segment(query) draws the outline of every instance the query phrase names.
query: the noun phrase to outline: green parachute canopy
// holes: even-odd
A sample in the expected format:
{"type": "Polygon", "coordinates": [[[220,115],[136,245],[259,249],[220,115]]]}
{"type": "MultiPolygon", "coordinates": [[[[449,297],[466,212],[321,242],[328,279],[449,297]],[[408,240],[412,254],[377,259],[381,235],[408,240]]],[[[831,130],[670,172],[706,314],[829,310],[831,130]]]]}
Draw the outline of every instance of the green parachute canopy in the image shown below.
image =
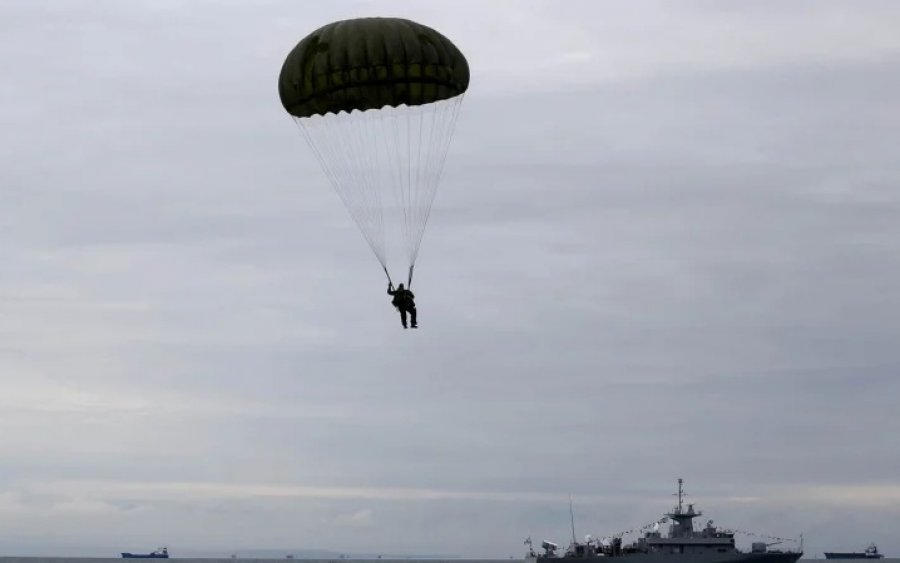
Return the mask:
{"type": "Polygon", "coordinates": [[[436,30],[409,20],[397,18],[362,18],[335,22],[321,27],[300,41],[285,59],[279,79],[279,94],[284,108],[292,115],[299,118],[320,114],[347,112],[402,105],[415,106],[452,98],[465,92],[469,83],[469,69],[466,59],[453,43],[436,30]]]}
{"type": "Polygon", "coordinates": [[[469,84],[469,68],[466,59],[452,42],[435,30],[412,21],[395,18],[364,18],[336,22],[322,27],[301,40],[286,57],[277,84],[282,105],[294,119],[336,192],[340,197],[389,278],[391,269],[401,267],[409,285],[421,242],[428,221],[461,104],[469,84]]]}

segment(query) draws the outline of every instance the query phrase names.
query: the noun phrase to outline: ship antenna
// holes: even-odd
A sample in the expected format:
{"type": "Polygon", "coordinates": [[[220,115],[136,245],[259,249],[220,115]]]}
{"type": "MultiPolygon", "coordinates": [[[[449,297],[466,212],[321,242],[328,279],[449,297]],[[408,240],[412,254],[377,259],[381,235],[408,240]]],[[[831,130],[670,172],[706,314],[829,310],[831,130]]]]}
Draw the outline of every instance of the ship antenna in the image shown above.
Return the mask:
{"type": "Polygon", "coordinates": [[[572,503],[572,498],[570,493],[569,497],[570,505],[570,518],[572,534],[572,541],[574,545],[576,542],[576,537],[574,521],[574,515],[572,503]]]}
{"type": "Polygon", "coordinates": [[[682,513],[683,501],[683,495],[684,497],[683,488],[683,478],[678,478],[678,494],[677,492],[678,499],[678,514],[682,513]]]}

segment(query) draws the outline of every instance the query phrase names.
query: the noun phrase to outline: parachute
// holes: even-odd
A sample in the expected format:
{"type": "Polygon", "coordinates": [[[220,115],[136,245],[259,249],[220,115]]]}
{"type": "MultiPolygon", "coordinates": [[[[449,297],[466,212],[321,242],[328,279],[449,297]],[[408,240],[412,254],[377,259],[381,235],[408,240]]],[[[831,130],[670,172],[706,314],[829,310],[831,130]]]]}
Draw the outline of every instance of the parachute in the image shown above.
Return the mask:
{"type": "Polygon", "coordinates": [[[470,80],[467,59],[452,42],[437,31],[412,21],[398,18],[360,18],[329,23],[308,35],[288,54],[281,71],[278,86],[282,105],[296,122],[328,178],[390,280],[390,271],[399,260],[410,286],[419,249],[431,211],[459,110],[470,80]]]}

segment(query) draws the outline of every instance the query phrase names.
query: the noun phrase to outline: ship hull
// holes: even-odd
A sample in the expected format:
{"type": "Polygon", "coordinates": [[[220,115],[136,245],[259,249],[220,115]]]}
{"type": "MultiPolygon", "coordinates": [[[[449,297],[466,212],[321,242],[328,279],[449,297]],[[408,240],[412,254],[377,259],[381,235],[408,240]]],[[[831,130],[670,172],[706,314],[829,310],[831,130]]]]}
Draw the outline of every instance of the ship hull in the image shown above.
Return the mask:
{"type": "Polygon", "coordinates": [[[537,563],[585,563],[585,559],[598,563],[605,559],[611,563],[796,563],[803,553],[708,553],[686,554],[658,553],[639,553],[625,554],[609,557],[545,557],[539,556],[535,558],[537,563]]]}
{"type": "Polygon", "coordinates": [[[826,559],[867,559],[871,560],[884,558],[882,554],[875,555],[871,555],[864,553],[847,553],[825,552],[824,554],[826,559]]]}
{"type": "Polygon", "coordinates": [[[150,559],[154,559],[159,558],[166,559],[170,557],[166,554],[142,554],[124,553],[124,552],[120,554],[122,558],[129,558],[150,559]]]}

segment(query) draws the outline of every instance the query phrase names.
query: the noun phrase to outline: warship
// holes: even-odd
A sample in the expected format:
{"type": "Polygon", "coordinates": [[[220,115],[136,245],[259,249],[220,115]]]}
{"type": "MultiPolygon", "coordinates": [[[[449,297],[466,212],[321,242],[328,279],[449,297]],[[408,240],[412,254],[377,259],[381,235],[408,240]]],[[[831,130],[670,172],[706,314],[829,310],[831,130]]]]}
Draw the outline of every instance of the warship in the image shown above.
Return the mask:
{"type": "Polygon", "coordinates": [[[735,542],[735,532],[717,528],[710,519],[702,529],[694,529],[693,520],[703,514],[684,502],[683,479],[678,479],[678,505],[660,520],[641,529],[645,533],[633,543],[623,545],[622,533],[606,539],[596,540],[587,535],[584,542],[576,541],[574,531],[574,516],[572,520],[572,542],[564,553],[557,554],[558,545],[546,540],[541,543],[543,553],[535,554],[530,537],[525,542],[530,548],[525,558],[528,563],[580,563],[585,559],[613,558],[620,559],[622,563],[795,563],[802,555],[802,543],[799,551],[785,551],[769,548],[779,543],[752,542],[750,552],[737,549],[735,542]],[[670,522],[668,536],[660,533],[660,524],[670,522]]]}
{"type": "Polygon", "coordinates": [[[880,559],[884,557],[884,555],[878,552],[877,546],[873,543],[866,548],[864,552],[824,552],[826,559],[880,559]]]}

